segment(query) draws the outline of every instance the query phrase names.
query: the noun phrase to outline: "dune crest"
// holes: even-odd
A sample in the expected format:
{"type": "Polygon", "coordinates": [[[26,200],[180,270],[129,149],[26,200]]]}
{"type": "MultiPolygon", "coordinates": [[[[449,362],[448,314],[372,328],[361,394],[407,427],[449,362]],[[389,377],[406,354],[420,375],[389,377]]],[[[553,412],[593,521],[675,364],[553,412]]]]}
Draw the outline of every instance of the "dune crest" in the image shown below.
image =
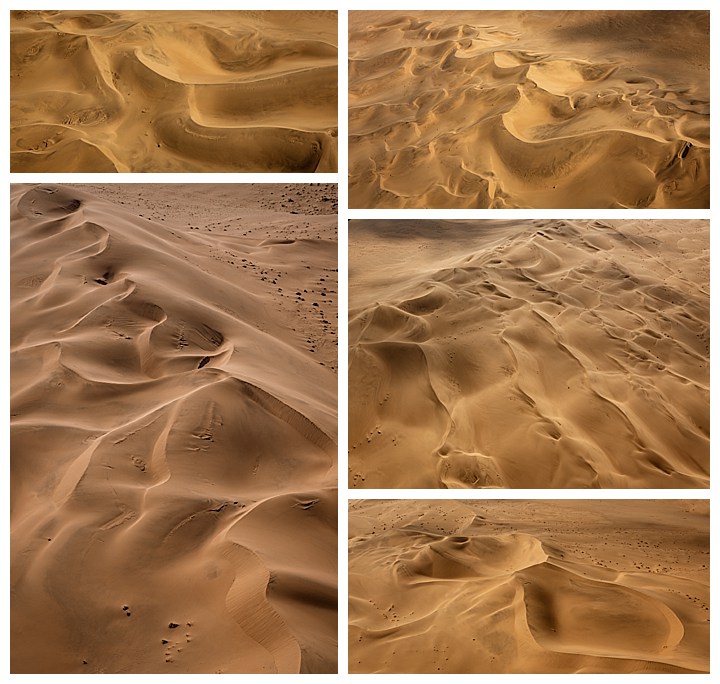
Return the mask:
{"type": "Polygon", "coordinates": [[[351,221],[349,289],[349,446],[350,486],[377,488],[589,487],[596,488],[706,488],[709,478],[709,233],[706,221],[351,221]]]}
{"type": "Polygon", "coordinates": [[[349,660],[351,673],[707,673],[709,666],[709,505],[707,501],[424,501],[374,501],[350,501],[349,576],[349,660]],[[442,527],[459,505],[474,515],[460,536],[428,532],[429,520],[442,527]]]}
{"type": "Polygon", "coordinates": [[[691,11],[442,11],[351,11],[349,15],[349,203],[354,208],[709,208],[709,13],[691,11]]]}
{"type": "Polygon", "coordinates": [[[337,399],[336,394],[337,218],[331,209],[334,186],[60,186],[13,186],[11,198],[11,383],[11,611],[13,672],[86,673],[336,672],[337,399]]]}

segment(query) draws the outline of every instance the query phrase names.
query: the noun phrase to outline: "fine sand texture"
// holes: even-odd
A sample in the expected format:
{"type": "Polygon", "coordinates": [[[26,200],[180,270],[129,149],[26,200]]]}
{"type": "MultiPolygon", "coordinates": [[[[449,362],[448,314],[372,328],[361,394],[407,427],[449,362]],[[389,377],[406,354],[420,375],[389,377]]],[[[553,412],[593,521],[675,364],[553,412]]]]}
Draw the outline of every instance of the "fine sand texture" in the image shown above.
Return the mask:
{"type": "Polygon", "coordinates": [[[349,206],[359,208],[573,208],[709,208],[709,11],[607,11],[350,11],[349,16],[349,206]]]}
{"type": "Polygon", "coordinates": [[[709,673],[709,501],[648,500],[376,501],[350,501],[349,520],[349,672],[359,673],[709,673]]]}
{"type": "Polygon", "coordinates": [[[337,388],[336,369],[337,244],[336,185],[268,186],[154,184],[111,186],[14,185],[11,192],[11,671],[17,673],[320,673],[337,671],[337,388]]]}
{"type": "Polygon", "coordinates": [[[709,222],[702,220],[586,220],[400,221],[350,221],[349,290],[349,486],[371,488],[706,488],[709,484],[709,222]]]}
{"type": "Polygon", "coordinates": [[[337,11],[122,11],[12,11],[10,16],[11,168],[12,172],[337,172],[337,11]]]}

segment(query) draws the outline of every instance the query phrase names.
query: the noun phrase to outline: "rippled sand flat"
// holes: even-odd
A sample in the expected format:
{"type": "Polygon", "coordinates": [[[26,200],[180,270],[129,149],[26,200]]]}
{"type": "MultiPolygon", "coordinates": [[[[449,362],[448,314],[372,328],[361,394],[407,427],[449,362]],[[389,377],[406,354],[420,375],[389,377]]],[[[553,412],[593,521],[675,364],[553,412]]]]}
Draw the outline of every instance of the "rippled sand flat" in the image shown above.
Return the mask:
{"type": "Polygon", "coordinates": [[[12,11],[11,16],[11,169],[17,172],[337,172],[337,11],[121,11],[12,11]]]}
{"type": "Polygon", "coordinates": [[[11,191],[11,671],[18,673],[94,673],[337,672],[337,376],[337,218],[335,185],[126,185],[15,185],[11,191]]]}
{"type": "Polygon", "coordinates": [[[485,221],[351,221],[349,231],[349,486],[376,488],[557,488],[705,488],[709,482],[709,223],[701,220],[501,220],[485,221]]]}
{"type": "Polygon", "coordinates": [[[709,200],[709,11],[472,11],[350,11],[349,16],[349,174],[351,207],[428,208],[459,207],[497,208],[601,207],[708,208],[709,200]]]}
{"type": "Polygon", "coordinates": [[[349,671],[355,673],[709,673],[709,502],[697,500],[501,501],[375,501],[350,501],[349,518],[349,671]]]}

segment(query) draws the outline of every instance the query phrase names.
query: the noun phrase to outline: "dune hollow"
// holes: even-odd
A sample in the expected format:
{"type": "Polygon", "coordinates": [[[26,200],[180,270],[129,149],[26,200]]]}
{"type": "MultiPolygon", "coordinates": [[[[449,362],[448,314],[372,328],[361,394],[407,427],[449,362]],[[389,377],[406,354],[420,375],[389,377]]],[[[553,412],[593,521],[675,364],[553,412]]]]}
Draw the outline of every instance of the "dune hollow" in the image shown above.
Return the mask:
{"type": "Polygon", "coordinates": [[[692,10],[440,11],[350,11],[349,15],[349,204],[355,208],[709,208],[709,12],[692,10]]]}

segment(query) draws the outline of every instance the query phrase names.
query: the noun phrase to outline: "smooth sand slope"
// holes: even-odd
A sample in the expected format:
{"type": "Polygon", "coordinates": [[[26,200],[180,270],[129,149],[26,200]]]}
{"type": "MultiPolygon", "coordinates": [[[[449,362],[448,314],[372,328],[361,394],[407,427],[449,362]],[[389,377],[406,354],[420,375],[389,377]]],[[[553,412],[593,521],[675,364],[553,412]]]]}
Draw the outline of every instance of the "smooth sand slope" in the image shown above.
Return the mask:
{"type": "Polygon", "coordinates": [[[678,673],[709,672],[709,501],[658,501],[401,501],[351,501],[349,515],[349,669],[354,673],[678,673]]]}
{"type": "Polygon", "coordinates": [[[504,208],[596,207],[704,208],[709,206],[709,11],[351,11],[349,15],[349,174],[351,207],[435,208],[452,207],[504,208]]]}
{"type": "Polygon", "coordinates": [[[10,24],[11,140],[11,171],[18,172],[337,172],[337,11],[117,11],[12,11],[10,24]]]}
{"type": "Polygon", "coordinates": [[[349,287],[349,443],[350,486],[375,488],[482,487],[704,488],[709,483],[709,224],[700,220],[565,221],[351,221],[350,226],[349,287]]]}
{"type": "Polygon", "coordinates": [[[186,186],[160,184],[111,186],[20,185],[11,190],[11,584],[12,672],[97,673],[336,672],[337,429],[336,338],[337,217],[332,208],[336,186],[186,186]],[[282,209],[291,196],[300,213],[282,209]]]}

